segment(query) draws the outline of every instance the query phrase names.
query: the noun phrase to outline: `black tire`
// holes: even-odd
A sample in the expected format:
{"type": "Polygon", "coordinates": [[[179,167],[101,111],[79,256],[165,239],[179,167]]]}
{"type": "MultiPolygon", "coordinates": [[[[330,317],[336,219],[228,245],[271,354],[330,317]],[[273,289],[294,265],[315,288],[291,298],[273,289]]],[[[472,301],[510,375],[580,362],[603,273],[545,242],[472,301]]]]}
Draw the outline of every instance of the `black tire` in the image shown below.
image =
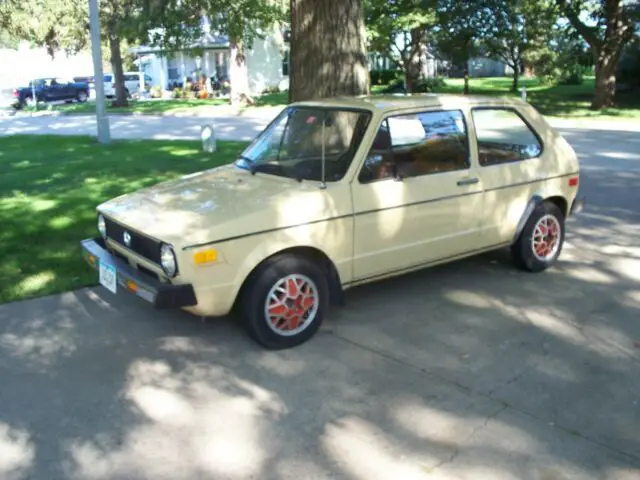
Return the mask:
{"type": "Polygon", "coordinates": [[[85,103],[88,99],[89,95],[85,92],[82,91],[77,93],[76,99],[78,103],[85,103]]]}
{"type": "Polygon", "coordinates": [[[319,329],[329,304],[329,290],[327,278],[322,269],[312,261],[300,256],[285,254],[273,257],[267,260],[253,272],[243,288],[240,299],[241,303],[240,307],[243,323],[249,334],[256,342],[268,349],[286,349],[302,344],[311,338],[319,329]],[[283,279],[294,274],[306,277],[312,281],[317,291],[317,308],[315,314],[306,327],[298,333],[287,336],[277,333],[269,324],[270,320],[266,316],[265,312],[267,297],[272,288],[283,279]]]}
{"type": "Polygon", "coordinates": [[[554,265],[557,261],[563,247],[565,236],[565,219],[563,214],[558,206],[550,202],[543,202],[534,209],[528,220],[517,241],[512,245],[511,250],[512,256],[516,265],[521,268],[533,272],[540,272],[554,265]],[[555,218],[559,226],[558,245],[554,252],[547,257],[541,258],[534,252],[533,238],[534,230],[539,221],[547,215],[555,218]]]}

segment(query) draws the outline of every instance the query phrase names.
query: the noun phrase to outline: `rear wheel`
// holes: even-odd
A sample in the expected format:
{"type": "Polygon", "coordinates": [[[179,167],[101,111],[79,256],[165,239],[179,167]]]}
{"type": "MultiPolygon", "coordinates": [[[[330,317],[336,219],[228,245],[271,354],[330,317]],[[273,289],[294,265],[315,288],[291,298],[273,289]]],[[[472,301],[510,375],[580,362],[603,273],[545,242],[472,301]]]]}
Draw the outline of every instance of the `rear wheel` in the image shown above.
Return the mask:
{"type": "Polygon", "coordinates": [[[546,269],[554,265],[562,250],[565,234],[564,216],[558,206],[550,202],[544,202],[535,208],[527,222],[520,236],[512,248],[512,254],[517,265],[532,272],[538,272],[546,269]]]}
{"type": "Polygon", "coordinates": [[[329,290],[326,276],[318,266],[306,258],[293,255],[281,255],[268,260],[254,272],[244,288],[241,298],[241,306],[244,323],[250,336],[264,347],[271,349],[291,348],[308,340],[316,333],[321,324],[329,302],[329,290]]]}
{"type": "Polygon", "coordinates": [[[81,91],[82,92],[78,92],[76,99],[79,103],[83,103],[87,101],[88,96],[85,92],[81,91]]]}
{"type": "Polygon", "coordinates": [[[24,103],[27,107],[33,107],[37,104],[36,103],[33,98],[33,97],[30,96],[25,98],[24,103]]]}

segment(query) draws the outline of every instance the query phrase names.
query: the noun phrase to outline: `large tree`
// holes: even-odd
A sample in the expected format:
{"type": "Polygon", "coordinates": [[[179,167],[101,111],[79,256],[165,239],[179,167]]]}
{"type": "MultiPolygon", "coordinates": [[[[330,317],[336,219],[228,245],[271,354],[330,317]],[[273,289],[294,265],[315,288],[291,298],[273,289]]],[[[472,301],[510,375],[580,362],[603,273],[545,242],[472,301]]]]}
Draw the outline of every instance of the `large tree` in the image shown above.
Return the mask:
{"type": "Polygon", "coordinates": [[[590,46],[594,60],[596,77],[596,87],[591,108],[598,109],[613,107],[616,87],[616,72],[622,49],[626,43],[630,41],[634,34],[634,17],[637,13],[638,6],[633,3],[622,0],[557,0],[560,7],[573,26],[590,46]]]}
{"type": "Polygon", "coordinates": [[[483,34],[484,38],[483,46],[492,57],[502,61],[513,70],[513,76],[512,91],[517,91],[520,74],[529,56],[534,55],[537,49],[545,48],[549,41],[553,26],[557,21],[558,16],[553,0],[486,0],[486,4],[492,14],[487,17],[487,26],[483,34]]]}
{"type": "Polygon", "coordinates": [[[365,0],[365,7],[366,22],[369,40],[370,49],[374,50],[396,60],[403,70],[405,75],[405,84],[407,91],[412,92],[423,76],[429,38],[429,32],[436,20],[436,0],[365,0]]]}
{"type": "Polygon", "coordinates": [[[438,51],[447,58],[455,65],[462,65],[464,69],[464,94],[469,94],[469,78],[468,65],[471,58],[478,50],[478,42],[488,22],[488,13],[482,2],[462,2],[458,0],[439,0],[437,10],[438,26],[435,32],[434,38],[438,51]]]}
{"type": "Polygon", "coordinates": [[[290,101],[313,99],[342,95],[356,95],[368,93],[369,81],[366,53],[366,36],[362,0],[291,0],[291,40],[290,101]]]}

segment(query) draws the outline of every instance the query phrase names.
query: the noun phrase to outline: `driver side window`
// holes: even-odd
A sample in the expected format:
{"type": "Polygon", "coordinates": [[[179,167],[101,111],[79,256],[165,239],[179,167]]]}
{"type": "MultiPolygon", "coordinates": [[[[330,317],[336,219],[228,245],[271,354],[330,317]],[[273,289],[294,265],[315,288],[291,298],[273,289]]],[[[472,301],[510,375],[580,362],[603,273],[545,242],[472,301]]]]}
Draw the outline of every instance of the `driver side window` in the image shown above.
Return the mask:
{"type": "Polygon", "coordinates": [[[377,134],[359,177],[360,183],[367,183],[396,176],[405,178],[449,172],[469,168],[469,152],[465,121],[461,111],[452,110],[450,111],[432,111],[388,117],[382,124],[377,134]]]}
{"type": "Polygon", "coordinates": [[[375,137],[370,150],[365,160],[364,165],[358,177],[360,183],[368,183],[388,178],[393,177],[393,160],[391,148],[391,138],[387,118],[382,123],[375,137]]]}

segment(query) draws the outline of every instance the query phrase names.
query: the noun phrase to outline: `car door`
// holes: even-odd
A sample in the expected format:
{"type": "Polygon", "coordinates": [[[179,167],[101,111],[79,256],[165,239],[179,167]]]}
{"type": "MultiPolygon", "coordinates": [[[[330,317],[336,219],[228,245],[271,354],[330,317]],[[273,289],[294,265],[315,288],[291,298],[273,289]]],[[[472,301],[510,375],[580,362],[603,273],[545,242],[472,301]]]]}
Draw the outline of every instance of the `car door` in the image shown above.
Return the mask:
{"type": "Polygon", "coordinates": [[[59,100],[65,100],[74,99],[76,96],[76,90],[74,84],[68,80],[60,78],[57,78],[56,81],[58,84],[60,89],[59,92],[59,100]]]}
{"type": "Polygon", "coordinates": [[[51,78],[52,79],[45,79],[43,87],[43,99],[46,101],[55,101],[59,100],[60,92],[56,80],[51,78]]]}
{"type": "Polygon", "coordinates": [[[553,162],[541,162],[539,157],[544,155],[541,139],[516,110],[510,107],[478,107],[471,110],[478,155],[479,171],[485,191],[483,213],[483,240],[488,246],[511,242],[529,201],[550,174],[540,167],[553,162]]]}
{"type": "Polygon", "coordinates": [[[476,167],[472,165],[465,116],[461,110],[434,110],[415,113],[392,115],[383,120],[359,175],[352,185],[355,221],[354,226],[354,279],[358,281],[419,266],[458,255],[476,249],[476,241],[481,232],[482,186],[477,175],[476,167]]]}

